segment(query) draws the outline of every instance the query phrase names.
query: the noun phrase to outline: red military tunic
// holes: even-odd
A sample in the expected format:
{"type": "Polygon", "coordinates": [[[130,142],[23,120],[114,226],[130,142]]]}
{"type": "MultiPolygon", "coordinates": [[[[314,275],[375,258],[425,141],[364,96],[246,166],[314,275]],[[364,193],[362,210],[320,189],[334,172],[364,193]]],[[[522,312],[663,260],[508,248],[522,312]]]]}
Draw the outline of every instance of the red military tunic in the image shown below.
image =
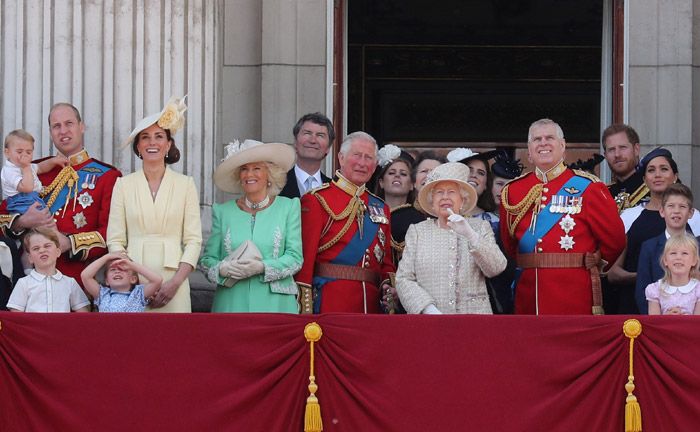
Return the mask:
{"type": "MultiPolygon", "coordinates": [[[[563,163],[547,172],[548,181],[544,182],[532,172],[512,181],[503,190],[500,218],[500,234],[506,253],[513,257],[517,255],[520,241],[530,227],[534,206],[545,207],[556,196],[572,177],[579,176],[592,181],[581,195],[580,212],[568,214],[575,225],[562,227],[561,221],[568,215],[564,214],[546,233],[536,240],[536,247],[526,253],[585,253],[600,250],[602,258],[612,264],[625,247],[626,240],[623,224],[617,213],[617,207],[606,186],[595,177],[583,172],[569,170],[563,163]],[[532,191],[531,198],[538,201],[524,208],[517,209],[518,204],[524,205],[526,197],[532,191]],[[522,213],[522,218],[513,228],[513,236],[509,230],[517,216],[522,213]],[[536,193],[538,185],[542,185],[541,197],[536,193]]],[[[515,312],[521,314],[591,314],[593,306],[591,276],[589,270],[583,267],[571,268],[524,268],[516,285],[515,312]]],[[[536,223],[541,224],[543,217],[539,216],[536,223]]]]}
{"type": "MultiPolygon", "coordinates": [[[[66,182],[59,190],[54,201],[50,206],[59,231],[68,237],[71,243],[71,249],[60,257],[57,263],[57,269],[64,274],[74,278],[82,285],[80,274],[90,261],[105,254],[107,250],[105,240],[113,187],[117,179],[121,174],[119,170],[112,166],[92,158],[84,150],[69,158],[71,166],[77,175],[77,181],[66,182]],[[73,185],[69,193],[69,184],[73,185]]],[[[8,231],[17,214],[6,214],[6,200],[0,207],[0,228],[4,232],[8,231]]],[[[59,166],[52,170],[38,176],[44,188],[50,187],[61,171],[59,166]]],[[[51,193],[43,197],[46,202],[50,201],[51,193]]]]}
{"type": "Polygon", "coordinates": [[[390,272],[395,272],[391,251],[391,232],[389,222],[389,208],[377,197],[369,194],[363,186],[359,188],[338,174],[338,179],[304,195],[301,201],[302,239],[304,260],[302,268],[295,276],[296,282],[303,287],[313,286],[315,299],[314,312],[319,313],[335,312],[380,313],[381,284],[337,278],[324,278],[319,275],[318,263],[336,263],[371,270],[377,273],[381,281],[388,280],[390,272]],[[362,225],[362,238],[359,237],[360,225],[358,214],[362,225]]]}

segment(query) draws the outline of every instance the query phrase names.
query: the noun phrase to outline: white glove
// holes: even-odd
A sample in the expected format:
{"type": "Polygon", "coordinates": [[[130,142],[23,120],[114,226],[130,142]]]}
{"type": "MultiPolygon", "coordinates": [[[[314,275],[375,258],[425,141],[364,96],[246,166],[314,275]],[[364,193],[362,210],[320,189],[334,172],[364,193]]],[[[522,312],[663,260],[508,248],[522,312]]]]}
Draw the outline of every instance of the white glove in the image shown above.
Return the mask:
{"type": "Polygon", "coordinates": [[[478,242],[479,236],[463,216],[454,213],[451,208],[447,210],[451,213],[450,214],[447,225],[456,233],[466,238],[473,246],[478,242]]]}
{"type": "Polygon", "coordinates": [[[423,309],[422,314],[428,314],[441,315],[442,313],[439,309],[438,310],[434,304],[430,304],[425,308],[423,309]]]}
{"type": "Polygon", "coordinates": [[[219,273],[221,277],[228,278],[232,276],[232,269],[233,271],[235,261],[231,260],[224,260],[220,263],[219,268],[219,273]]]}
{"type": "Polygon", "coordinates": [[[264,272],[264,265],[262,261],[258,259],[247,259],[243,260],[239,260],[233,263],[233,267],[231,270],[231,277],[240,280],[245,279],[264,272]]]}

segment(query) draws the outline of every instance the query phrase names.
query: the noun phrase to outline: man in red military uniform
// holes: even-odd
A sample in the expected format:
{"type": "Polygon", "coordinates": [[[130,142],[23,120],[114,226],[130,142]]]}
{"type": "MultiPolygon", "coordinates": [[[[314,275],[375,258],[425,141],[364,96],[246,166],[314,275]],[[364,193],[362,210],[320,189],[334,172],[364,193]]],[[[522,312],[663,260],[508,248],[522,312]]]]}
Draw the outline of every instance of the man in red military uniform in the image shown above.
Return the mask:
{"type": "Polygon", "coordinates": [[[81,284],[80,274],[90,261],[106,253],[105,237],[113,187],[117,179],[122,174],[116,168],[90,157],[84,147],[83,138],[85,126],[77,109],[73,105],[66,103],[58,103],[51,108],[48,119],[52,140],[58,152],[67,157],[70,163],[65,168],[57,167],[50,171],[38,176],[43,186],[42,196],[48,207],[40,210],[37,202],[23,215],[7,214],[5,200],[0,207],[0,228],[4,233],[14,236],[20,235],[24,230],[38,226],[56,226],[63,254],[58,260],[57,267],[60,272],[75,279],[81,284]]]}
{"type": "Polygon", "coordinates": [[[369,135],[363,132],[356,132],[349,135],[341,145],[339,156],[340,169],[336,174],[336,179],[304,195],[301,202],[303,253],[305,262],[295,278],[300,290],[302,313],[350,312],[363,313],[381,313],[381,299],[390,291],[389,277],[395,270],[391,256],[389,210],[382,200],[366,191],[365,184],[373,174],[377,163],[377,142],[369,135]]]}
{"type": "Polygon", "coordinates": [[[563,132],[558,124],[547,118],[534,122],[530,127],[528,138],[529,159],[536,165],[535,171],[515,179],[503,189],[502,198],[500,233],[506,252],[515,258],[522,272],[516,284],[515,312],[521,314],[602,314],[602,299],[599,274],[601,259],[613,263],[625,247],[624,225],[618,215],[615,202],[602,182],[588,173],[567,169],[563,162],[565,143],[563,132]]]}

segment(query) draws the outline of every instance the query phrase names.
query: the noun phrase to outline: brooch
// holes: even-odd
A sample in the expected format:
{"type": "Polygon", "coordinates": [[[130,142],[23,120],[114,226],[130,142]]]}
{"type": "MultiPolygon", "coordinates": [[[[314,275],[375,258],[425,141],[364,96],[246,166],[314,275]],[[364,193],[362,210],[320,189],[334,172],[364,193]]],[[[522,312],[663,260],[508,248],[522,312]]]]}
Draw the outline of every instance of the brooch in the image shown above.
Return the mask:
{"type": "Polygon", "coordinates": [[[74,225],[79,229],[86,225],[87,225],[87,221],[83,213],[81,212],[74,215],[73,218],[74,225]]]}

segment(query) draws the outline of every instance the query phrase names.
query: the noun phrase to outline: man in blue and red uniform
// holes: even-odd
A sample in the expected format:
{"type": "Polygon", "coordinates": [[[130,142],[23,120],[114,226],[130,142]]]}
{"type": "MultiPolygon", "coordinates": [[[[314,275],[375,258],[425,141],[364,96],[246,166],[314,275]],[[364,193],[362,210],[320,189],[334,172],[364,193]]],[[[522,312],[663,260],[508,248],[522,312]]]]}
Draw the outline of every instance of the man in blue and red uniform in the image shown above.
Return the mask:
{"type": "Polygon", "coordinates": [[[47,204],[47,208],[39,209],[40,205],[36,203],[23,215],[7,214],[5,200],[0,207],[0,229],[5,234],[18,237],[24,230],[38,226],[50,226],[54,224],[59,232],[59,239],[63,255],[58,259],[57,267],[60,272],[75,279],[81,284],[80,274],[90,261],[106,253],[105,238],[113,187],[121,172],[112,166],[90,157],[84,147],[83,141],[85,126],[77,109],[73,105],[66,103],[57,103],[51,108],[48,119],[52,141],[57,151],[68,159],[69,163],[65,168],[57,167],[50,171],[38,176],[43,186],[42,197],[47,204]]]}
{"type": "MultiPolygon", "coordinates": [[[[304,262],[295,279],[300,289],[301,313],[351,312],[362,313],[381,313],[383,297],[394,294],[389,284],[390,274],[395,271],[391,256],[389,210],[381,199],[369,193],[365,188],[365,184],[371,177],[377,165],[377,143],[371,136],[363,132],[356,132],[349,135],[342,144],[338,155],[340,167],[334,180],[304,195],[301,202],[302,232],[304,262]]],[[[393,296],[389,303],[396,300],[393,296]]]]}
{"type": "Polygon", "coordinates": [[[598,269],[606,262],[613,263],[625,247],[624,225],[618,215],[616,204],[605,185],[594,176],[585,172],[566,168],[563,162],[565,147],[564,135],[559,125],[551,120],[542,118],[530,126],[528,137],[529,158],[535,165],[535,170],[510,182],[502,192],[501,221],[500,230],[502,242],[507,253],[516,258],[518,266],[522,271],[516,284],[515,312],[521,314],[602,314],[602,296],[598,269]]]}

